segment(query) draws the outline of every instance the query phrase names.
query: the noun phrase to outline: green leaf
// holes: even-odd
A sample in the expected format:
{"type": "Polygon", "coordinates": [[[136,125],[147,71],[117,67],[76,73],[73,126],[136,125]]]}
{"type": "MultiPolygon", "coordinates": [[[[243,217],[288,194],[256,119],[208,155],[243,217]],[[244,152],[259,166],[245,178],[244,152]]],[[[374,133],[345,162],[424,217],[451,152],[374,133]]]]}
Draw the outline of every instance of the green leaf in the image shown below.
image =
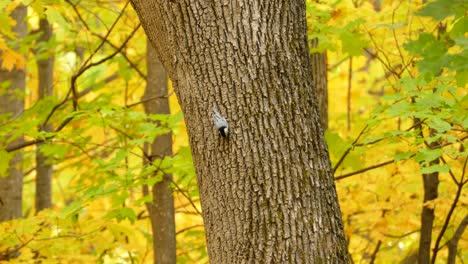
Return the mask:
{"type": "Polygon", "coordinates": [[[367,43],[363,38],[362,34],[354,33],[346,31],[340,34],[340,39],[342,43],[342,51],[343,53],[347,53],[351,56],[354,56],[363,55],[363,50],[366,46],[367,48],[367,43]]]}
{"type": "Polygon", "coordinates": [[[45,156],[50,157],[52,157],[59,160],[62,160],[65,156],[67,154],[68,148],[66,145],[60,144],[44,144],[40,146],[40,152],[42,152],[45,156]]]}
{"type": "Polygon", "coordinates": [[[29,4],[27,5],[31,6],[34,11],[38,14],[40,18],[44,17],[44,7],[42,3],[44,1],[33,1],[29,4]]]}
{"type": "Polygon", "coordinates": [[[48,7],[45,12],[47,18],[51,24],[55,23],[65,28],[69,28],[70,26],[69,24],[59,12],[52,6],[48,6],[48,7]]]}
{"type": "Polygon", "coordinates": [[[72,215],[74,215],[80,211],[83,206],[83,202],[80,200],[75,200],[61,210],[60,216],[63,218],[66,218],[72,215]]]}
{"type": "Polygon", "coordinates": [[[412,103],[411,103],[407,101],[401,101],[391,105],[388,109],[388,113],[390,116],[397,117],[405,117],[411,115],[413,111],[412,110],[412,103]]]}
{"type": "MultiPolygon", "coordinates": [[[[466,37],[462,35],[460,36],[458,36],[453,39],[458,46],[460,46],[461,49],[466,50],[468,49],[468,37],[466,37]]],[[[468,19],[466,22],[468,23],[468,19]]]]}
{"type": "Polygon", "coordinates": [[[466,25],[468,25],[468,17],[466,16],[464,16],[459,19],[453,24],[451,30],[450,28],[449,34],[452,39],[454,39],[457,37],[462,36],[465,34],[466,30],[466,25]]]}
{"type": "Polygon", "coordinates": [[[404,48],[413,54],[421,56],[423,59],[417,63],[419,70],[423,73],[429,72],[431,73],[438,74],[442,67],[447,67],[451,61],[449,56],[445,56],[448,48],[445,43],[441,40],[436,39],[434,35],[427,33],[422,33],[417,40],[411,41],[405,44],[404,48]]]}
{"type": "Polygon", "coordinates": [[[161,182],[163,179],[163,175],[160,173],[157,174],[157,175],[150,177],[149,177],[145,180],[144,181],[145,185],[152,186],[153,186],[157,183],[161,182]]]}
{"type": "Polygon", "coordinates": [[[424,148],[420,149],[414,158],[415,161],[418,162],[425,164],[430,162],[438,158],[442,155],[442,150],[440,149],[431,149],[424,148]]]}
{"type": "Polygon", "coordinates": [[[124,207],[122,208],[114,209],[106,215],[106,218],[110,218],[110,219],[114,218],[119,222],[125,219],[129,219],[133,224],[137,218],[137,216],[132,208],[124,207]]]}
{"type": "Polygon", "coordinates": [[[456,73],[456,81],[458,86],[460,87],[464,87],[468,81],[468,70],[463,70],[465,71],[460,71],[456,73]]]}
{"type": "Polygon", "coordinates": [[[412,152],[399,152],[394,155],[395,162],[401,161],[402,160],[406,160],[410,159],[413,154],[412,152]]]}
{"type": "Polygon", "coordinates": [[[423,8],[415,14],[421,16],[426,16],[431,17],[437,20],[442,20],[450,16],[460,14],[461,10],[466,9],[466,1],[462,0],[438,0],[431,2],[427,3],[423,8]]]}
{"type": "Polygon", "coordinates": [[[332,162],[336,162],[336,159],[342,155],[346,148],[350,145],[349,142],[347,142],[337,133],[327,130],[324,135],[328,145],[331,158],[332,158],[332,162]]]}
{"type": "Polygon", "coordinates": [[[364,162],[361,160],[362,156],[361,154],[356,152],[357,151],[353,151],[348,153],[340,167],[347,168],[345,167],[349,167],[353,169],[354,170],[358,170],[362,168],[363,168],[364,162]]]}
{"type": "Polygon", "coordinates": [[[436,172],[443,173],[447,172],[451,169],[450,168],[447,164],[436,164],[430,166],[421,168],[421,173],[424,174],[428,174],[436,172]]]}
{"type": "Polygon", "coordinates": [[[428,125],[436,130],[441,133],[443,133],[449,131],[451,128],[451,124],[437,117],[433,117],[428,123],[428,125]]]}
{"type": "Polygon", "coordinates": [[[144,196],[136,200],[135,200],[134,204],[137,206],[140,206],[145,204],[146,203],[152,203],[152,197],[151,195],[148,195],[144,196]]]}

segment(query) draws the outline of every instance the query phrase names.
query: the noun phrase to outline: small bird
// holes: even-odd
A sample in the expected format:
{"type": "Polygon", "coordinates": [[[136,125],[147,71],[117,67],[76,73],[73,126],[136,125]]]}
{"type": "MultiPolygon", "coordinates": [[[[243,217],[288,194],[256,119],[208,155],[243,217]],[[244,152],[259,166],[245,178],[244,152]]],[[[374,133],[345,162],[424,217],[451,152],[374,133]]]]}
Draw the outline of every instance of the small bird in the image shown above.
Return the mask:
{"type": "Polygon", "coordinates": [[[219,132],[222,137],[227,138],[229,134],[229,126],[227,121],[218,111],[216,106],[213,106],[213,119],[215,127],[217,128],[219,132]]]}

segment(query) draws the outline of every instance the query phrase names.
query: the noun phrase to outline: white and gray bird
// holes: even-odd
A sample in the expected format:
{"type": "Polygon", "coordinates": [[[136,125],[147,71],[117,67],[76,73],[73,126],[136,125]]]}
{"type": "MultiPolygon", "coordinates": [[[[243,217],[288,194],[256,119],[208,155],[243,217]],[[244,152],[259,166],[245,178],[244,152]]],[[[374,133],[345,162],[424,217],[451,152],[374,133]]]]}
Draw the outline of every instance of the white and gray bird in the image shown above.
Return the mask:
{"type": "Polygon", "coordinates": [[[227,121],[218,111],[217,107],[215,106],[213,106],[213,119],[215,127],[217,128],[221,136],[225,138],[228,137],[229,133],[229,126],[227,121]]]}

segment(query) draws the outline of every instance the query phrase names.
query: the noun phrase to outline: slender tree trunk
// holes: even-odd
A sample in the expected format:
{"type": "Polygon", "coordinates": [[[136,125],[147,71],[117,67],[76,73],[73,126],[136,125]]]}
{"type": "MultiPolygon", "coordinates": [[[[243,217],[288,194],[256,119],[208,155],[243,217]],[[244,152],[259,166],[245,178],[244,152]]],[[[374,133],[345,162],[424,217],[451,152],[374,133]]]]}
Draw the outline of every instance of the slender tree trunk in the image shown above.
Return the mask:
{"type": "MultiPolygon", "coordinates": [[[[316,94],[318,108],[320,116],[320,122],[322,127],[324,131],[328,129],[328,93],[327,86],[328,88],[327,69],[327,54],[325,50],[323,53],[311,53],[312,74],[312,78],[314,90],[316,94]]],[[[318,39],[314,39],[312,42],[312,46],[315,47],[318,45],[318,39]]]]}
{"type": "MultiPolygon", "coordinates": [[[[22,189],[23,173],[21,167],[22,155],[19,150],[14,155],[10,161],[9,169],[7,171],[7,175],[0,175],[0,221],[4,221],[22,217],[22,189]]],[[[0,93],[0,110],[2,114],[9,113],[12,118],[20,114],[24,109],[24,103],[22,95],[25,90],[25,69],[15,69],[8,71],[0,68],[0,84],[9,80],[10,84],[5,92],[0,93]]],[[[13,30],[16,34],[17,39],[21,39],[25,37],[27,33],[27,25],[25,20],[27,11],[25,6],[20,5],[12,12],[12,16],[16,23],[13,30]]],[[[23,138],[21,137],[12,142],[12,144],[22,143],[23,138]]]]}
{"type": "MultiPolygon", "coordinates": [[[[418,254],[418,264],[423,264],[430,263],[431,257],[430,258],[432,235],[433,227],[435,215],[434,212],[434,207],[430,205],[426,205],[426,203],[436,199],[438,196],[439,174],[438,172],[432,172],[434,173],[423,174],[422,177],[423,178],[424,194],[423,206],[421,216],[421,221],[420,240],[418,254]]],[[[434,142],[430,144],[430,148],[436,148],[441,142],[434,142]]],[[[434,165],[439,163],[439,158],[429,163],[430,165],[434,165]]],[[[431,136],[434,136],[435,131],[431,129],[431,136]]],[[[420,122],[418,119],[416,122],[420,122]]],[[[420,128],[422,132],[422,127],[420,127],[420,128]]]]}
{"type": "Polygon", "coordinates": [[[461,239],[466,227],[468,224],[468,215],[465,215],[465,217],[457,228],[454,234],[450,240],[448,242],[448,254],[447,263],[450,264],[455,264],[456,260],[458,244],[460,240],[461,239]]]}
{"type": "MultiPolygon", "coordinates": [[[[172,175],[166,173],[161,181],[152,186],[152,204],[146,204],[150,217],[153,235],[153,243],[154,263],[162,263],[167,264],[176,263],[175,213],[172,189],[171,190],[172,175]]],[[[148,41],[147,44],[147,85],[143,99],[145,108],[147,114],[170,114],[169,101],[167,97],[168,91],[166,71],[157,57],[154,49],[148,41]]],[[[150,154],[153,159],[158,159],[172,155],[172,141],[171,134],[168,134],[157,137],[150,147],[150,154]]]]}
{"type": "MultiPolygon", "coordinates": [[[[52,164],[47,164],[47,157],[41,153],[40,148],[42,144],[38,144],[36,152],[36,197],[35,202],[36,212],[52,206],[52,164]]],[[[50,57],[38,60],[37,63],[39,80],[38,87],[39,93],[39,100],[40,100],[52,95],[53,87],[53,71],[54,59],[51,54],[50,57]]],[[[52,28],[47,19],[44,18],[40,20],[40,31],[42,34],[38,41],[40,42],[47,43],[50,39],[52,35],[52,28]]],[[[45,131],[52,131],[52,127],[49,123],[40,127],[40,130],[45,131]]]]}
{"type": "Polygon", "coordinates": [[[208,252],[211,263],[349,263],[339,206],[326,144],[324,140],[312,88],[312,72],[306,34],[305,1],[200,1],[132,0],[134,6],[150,39],[175,85],[175,91],[184,112],[197,175],[207,239],[208,252]],[[213,125],[211,115],[213,105],[217,105],[220,112],[229,121],[230,135],[227,139],[220,137],[213,125]]]}
{"type": "MultiPolygon", "coordinates": [[[[423,264],[430,263],[430,257],[432,236],[433,224],[435,215],[433,206],[423,205],[421,217],[421,224],[418,262],[419,264],[423,264]]],[[[423,174],[424,196],[424,204],[437,198],[438,194],[438,172],[433,172],[435,173],[423,174]]]]}

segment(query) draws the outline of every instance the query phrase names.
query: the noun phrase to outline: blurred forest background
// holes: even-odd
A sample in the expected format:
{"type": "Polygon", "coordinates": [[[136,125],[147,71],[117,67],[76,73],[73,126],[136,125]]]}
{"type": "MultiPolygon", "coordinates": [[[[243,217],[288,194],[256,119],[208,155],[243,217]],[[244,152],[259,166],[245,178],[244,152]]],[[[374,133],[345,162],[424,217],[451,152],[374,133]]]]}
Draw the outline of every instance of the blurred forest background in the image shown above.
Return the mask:
{"type": "MultiPolygon", "coordinates": [[[[165,173],[174,175],[171,184],[174,195],[178,263],[208,263],[198,190],[182,114],[169,82],[167,91],[160,95],[144,97],[147,79],[147,40],[131,4],[125,1],[34,0],[12,1],[0,1],[0,189],[3,205],[6,192],[12,192],[17,205],[13,212],[0,212],[0,261],[31,262],[42,259],[48,263],[149,263],[153,261],[152,233],[147,204],[153,199],[147,188],[162,180],[165,173]],[[168,133],[172,133],[172,155],[157,157],[148,163],[144,145],[154,142],[155,137],[168,133]],[[162,98],[169,100],[170,114],[145,113],[144,104],[162,98]],[[18,78],[23,73],[24,89],[19,89],[18,78]]],[[[420,250],[429,250],[431,263],[465,263],[468,259],[468,240],[463,236],[468,220],[467,174],[468,98],[466,86],[468,75],[467,2],[460,0],[410,1],[339,0],[335,1],[306,1],[311,54],[326,53],[328,73],[328,126],[325,135],[329,148],[350,253],[354,263],[414,263],[420,250]]]]}

